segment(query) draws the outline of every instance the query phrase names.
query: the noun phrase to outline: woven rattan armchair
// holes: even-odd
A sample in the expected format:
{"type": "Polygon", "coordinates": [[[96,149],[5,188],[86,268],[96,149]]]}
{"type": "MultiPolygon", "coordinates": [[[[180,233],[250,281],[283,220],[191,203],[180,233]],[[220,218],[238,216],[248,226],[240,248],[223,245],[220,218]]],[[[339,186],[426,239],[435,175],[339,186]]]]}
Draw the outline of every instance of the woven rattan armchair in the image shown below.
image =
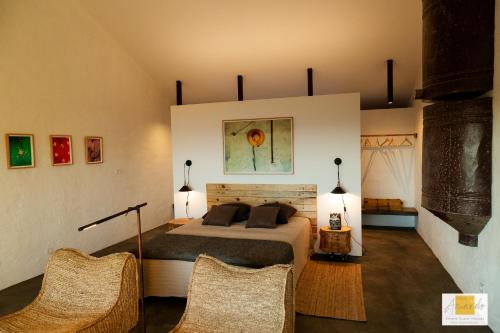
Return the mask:
{"type": "Polygon", "coordinates": [[[54,252],[49,258],[41,289],[35,300],[22,310],[0,318],[0,333],[13,332],[83,332],[87,333],[102,332],[127,332],[137,324],[138,318],[138,285],[136,261],[133,255],[125,253],[112,254],[102,258],[98,258],[90,256],[73,249],[61,249],[54,252]]]}
{"type": "Polygon", "coordinates": [[[293,332],[295,315],[294,306],[293,272],[292,265],[276,265],[260,269],[253,269],[231,266],[211,257],[201,254],[196,261],[189,289],[186,310],[180,321],[170,333],[195,332],[199,333],[208,332],[253,332],[268,333],[293,332]]]}

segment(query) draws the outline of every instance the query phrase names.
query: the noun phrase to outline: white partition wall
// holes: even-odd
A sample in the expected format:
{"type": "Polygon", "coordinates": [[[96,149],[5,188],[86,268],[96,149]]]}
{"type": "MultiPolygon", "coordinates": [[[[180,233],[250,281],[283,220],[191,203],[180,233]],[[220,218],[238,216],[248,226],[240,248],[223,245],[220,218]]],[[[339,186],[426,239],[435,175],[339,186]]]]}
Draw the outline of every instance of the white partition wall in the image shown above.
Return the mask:
{"type": "MultiPolygon", "coordinates": [[[[185,217],[186,193],[177,192],[183,184],[183,165],[186,160],[192,160],[191,175],[191,185],[194,191],[190,193],[190,212],[192,217],[201,217],[206,211],[205,184],[214,182],[266,184],[306,184],[310,183],[318,185],[318,227],[328,225],[329,212],[342,212],[341,198],[329,193],[336,185],[336,168],[333,161],[336,156],[342,158],[341,173],[342,184],[348,193],[345,197],[354,239],[361,244],[361,199],[360,144],[360,109],[359,94],[350,94],[328,95],[217,103],[176,106],[171,106],[173,153],[173,176],[175,211],[176,217],[185,217]],[[223,145],[222,120],[262,118],[271,117],[293,117],[294,127],[294,175],[223,175],[223,145]]],[[[353,241],[353,255],[361,255],[361,247],[353,241]]]]}

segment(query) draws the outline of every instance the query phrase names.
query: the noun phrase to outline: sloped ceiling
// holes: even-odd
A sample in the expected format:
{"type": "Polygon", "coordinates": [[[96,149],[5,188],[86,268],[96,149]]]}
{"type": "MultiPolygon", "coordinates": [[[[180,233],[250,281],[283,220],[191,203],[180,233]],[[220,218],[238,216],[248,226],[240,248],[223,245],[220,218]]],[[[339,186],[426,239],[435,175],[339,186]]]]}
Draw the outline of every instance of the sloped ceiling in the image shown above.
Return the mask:
{"type": "Polygon", "coordinates": [[[360,92],[362,109],[388,107],[386,100],[386,59],[394,58],[394,79],[395,107],[404,107],[410,105],[421,60],[421,0],[168,0],[78,0],[103,28],[111,33],[146,70],[174,97],[175,80],[183,80],[184,104],[236,100],[236,74],[243,74],[245,99],[255,99],[306,95],[306,67],[314,68],[314,93],[319,94],[360,92]]]}

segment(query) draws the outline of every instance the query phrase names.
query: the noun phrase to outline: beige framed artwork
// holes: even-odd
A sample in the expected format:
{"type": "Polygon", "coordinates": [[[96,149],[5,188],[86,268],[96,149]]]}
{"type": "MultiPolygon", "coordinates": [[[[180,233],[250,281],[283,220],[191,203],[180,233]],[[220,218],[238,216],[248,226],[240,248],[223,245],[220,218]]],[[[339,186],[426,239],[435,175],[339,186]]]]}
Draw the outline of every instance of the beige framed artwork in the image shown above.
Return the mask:
{"type": "Polygon", "coordinates": [[[69,165],[73,164],[72,143],[72,139],[71,135],[50,135],[51,155],[51,161],[53,166],[69,165]]]}
{"type": "Polygon", "coordinates": [[[103,138],[96,136],[86,136],[84,140],[85,144],[86,164],[96,164],[103,163],[103,138]]]}
{"type": "Polygon", "coordinates": [[[223,120],[223,138],[224,174],[294,174],[293,139],[293,117],[281,117],[279,118],[268,118],[233,120],[223,120]]]}
{"type": "Polygon", "coordinates": [[[34,134],[6,134],[5,137],[6,142],[7,162],[7,168],[12,169],[31,168],[35,167],[34,134]]]}

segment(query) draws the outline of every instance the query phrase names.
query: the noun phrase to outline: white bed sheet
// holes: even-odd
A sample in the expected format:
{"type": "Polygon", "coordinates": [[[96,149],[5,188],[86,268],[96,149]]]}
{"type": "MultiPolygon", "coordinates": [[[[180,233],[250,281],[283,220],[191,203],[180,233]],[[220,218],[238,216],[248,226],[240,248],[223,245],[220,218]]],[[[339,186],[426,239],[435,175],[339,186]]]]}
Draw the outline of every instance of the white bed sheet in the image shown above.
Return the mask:
{"type": "MultiPolygon", "coordinates": [[[[311,233],[310,220],[304,217],[294,217],[290,218],[288,224],[280,225],[276,228],[272,229],[260,228],[245,228],[245,223],[234,223],[230,227],[212,226],[205,226],[201,224],[202,219],[195,219],[184,225],[173,230],[168,233],[190,235],[209,236],[226,238],[257,239],[281,241],[289,243],[292,246],[294,254],[294,284],[296,284],[301,273],[309,257],[309,253],[311,233]]],[[[144,264],[145,296],[159,296],[166,297],[171,296],[186,297],[193,268],[194,262],[175,260],[144,259],[144,264]]]]}

